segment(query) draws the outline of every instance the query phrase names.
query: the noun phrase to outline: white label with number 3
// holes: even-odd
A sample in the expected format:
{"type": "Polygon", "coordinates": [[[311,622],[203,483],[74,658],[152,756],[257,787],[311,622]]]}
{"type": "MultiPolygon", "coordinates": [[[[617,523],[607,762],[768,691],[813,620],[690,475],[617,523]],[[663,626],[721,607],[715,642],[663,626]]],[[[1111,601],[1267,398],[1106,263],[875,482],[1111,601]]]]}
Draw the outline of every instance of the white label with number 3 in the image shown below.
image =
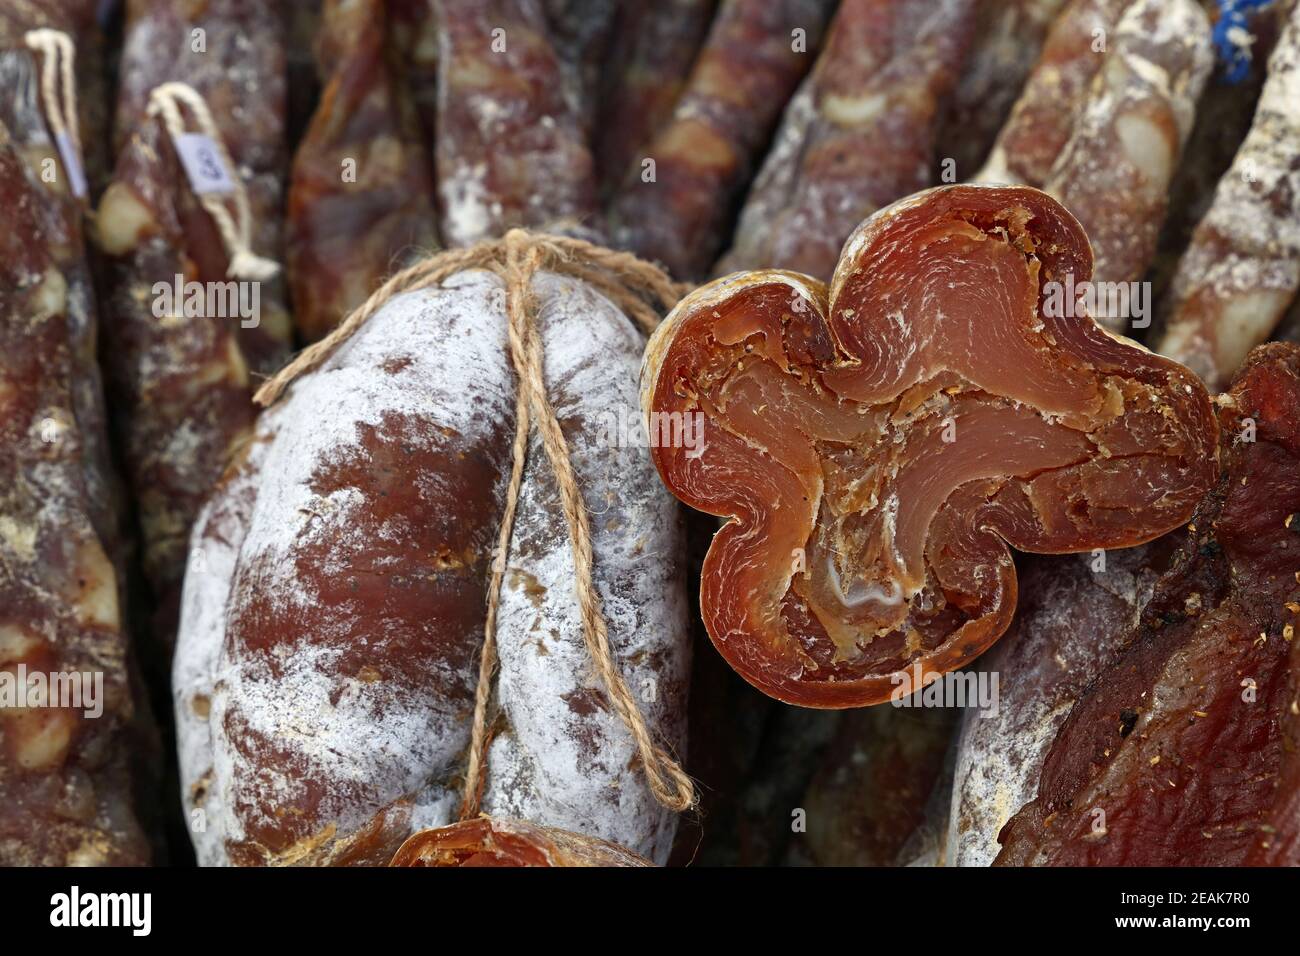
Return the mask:
{"type": "Polygon", "coordinates": [[[201,195],[215,193],[227,194],[234,191],[235,186],[213,140],[204,133],[184,133],[174,138],[175,146],[194,193],[201,195]]]}

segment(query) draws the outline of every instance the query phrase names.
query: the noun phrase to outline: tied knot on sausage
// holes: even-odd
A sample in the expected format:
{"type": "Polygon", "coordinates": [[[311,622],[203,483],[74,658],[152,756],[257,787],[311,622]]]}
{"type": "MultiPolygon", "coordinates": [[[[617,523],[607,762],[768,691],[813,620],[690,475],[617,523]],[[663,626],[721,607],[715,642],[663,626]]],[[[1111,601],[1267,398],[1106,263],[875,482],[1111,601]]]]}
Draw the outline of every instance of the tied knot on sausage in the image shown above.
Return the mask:
{"type": "Polygon", "coordinates": [[[709,635],[728,662],[757,688],[787,702],[816,708],[877,704],[970,662],[1006,630],[1016,606],[1016,574],[1011,552],[1065,553],[1137,546],[1184,523],[1216,475],[1217,426],[1205,388],[1187,369],[1100,328],[1086,312],[1087,297],[1067,296],[1065,309],[1048,305],[1063,289],[1086,289],[1092,273],[1092,251],[1080,224],[1056,201],[1034,188],[962,185],[929,190],[895,204],[863,223],[846,243],[829,288],[807,276],[781,271],[740,272],[705,285],[680,303],[649,343],[641,389],[655,463],[668,488],[687,505],[725,519],[702,566],[701,605],[709,635]]]}

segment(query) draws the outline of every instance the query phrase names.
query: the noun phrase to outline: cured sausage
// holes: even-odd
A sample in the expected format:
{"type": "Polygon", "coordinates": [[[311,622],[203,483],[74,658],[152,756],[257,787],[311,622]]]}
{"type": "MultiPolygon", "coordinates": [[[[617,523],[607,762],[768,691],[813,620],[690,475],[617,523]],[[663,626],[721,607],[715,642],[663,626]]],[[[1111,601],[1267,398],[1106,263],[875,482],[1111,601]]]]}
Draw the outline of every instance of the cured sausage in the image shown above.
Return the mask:
{"type": "MultiPolygon", "coordinates": [[[[435,287],[391,297],[318,367],[301,375],[259,419],[255,435],[209,505],[193,539],[204,569],[187,575],[174,687],[187,811],[201,811],[207,830],[195,839],[202,863],[385,863],[411,833],[455,822],[475,700],[489,574],[510,484],[517,387],[507,357],[503,280],[488,271],[466,271],[435,287]]],[[[605,839],[661,863],[670,849],[676,818],[648,788],[632,737],[593,675],[574,583],[577,574],[555,478],[535,432],[519,486],[496,620],[498,717],[490,722],[481,810],[495,818],[517,818],[605,839]]],[[[611,302],[575,278],[540,272],[533,282],[548,392],[568,443],[582,497],[593,519],[594,580],[614,654],[651,733],[679,748],[684,731],[688,652],[680,515],[657,481],[641,448],[613,443],[610,422],[633,420],[641,335],[611,302]]]]}
{"type": "Polygon", "coordinates": [[[550,39],[543,10],[536,0],[438,0],[439,58],[436,159],[440,232],[447,245],[460,246],[503,235],[511,227],[524,226],[596,237],[597,206],[594,167],[575,85],[550,39]]]}
{"type": "Polygon", "coordinates": [[[600,97],[598,120],[593,131],[594,150],[602,196],[606,197],[620,185],[629,167],[638,162],[645,147],[672,112],[709,27],[716,8],[716,0],[671,0],[653,4],[624,4],[620,9],[606,64],[612,78],[600,97]]]}
{"type": "Polygon", "coordinates": [[[1089,89],[1102,64],[1111,33],[1128,0],[1071,0],[1050,28],[1039,57],[996,140],[991,153],[975,180],[981,182],[1018,183],[1043,188],[1059,155],[1069,141],[1089,89]]]}
{"type": "Polygon", "coordinates": [[[785,105],[813,63],[820,38],[835,5],[825,0],[723,0],[706,42],[670,119],[645,149],[643,160],[624,173],[624,182],[608,209],[610,236],[615,245],[664,264],[675,277],[685,279],[705,276],[723,247],[735,204],[753,173],[785,105]]]}
{"type": "Polygon", "coordinates": [[[975,0],[847,0],[839,8],[815,67],[787,111],[772,148],[740,215],[735,243],[715,269],[719,273],[780,266],[828,281],[845,239],[864,218],[894,200],[931,185],[937,123],[942,103],[952,87],[966,51],[975,11],[975,0]]]}
{"type": "Polygon", "coordinates": [[[45,241],[67,286],[66,319],[74,371],[69,379],[83,458],[87,507],[97,533],[115,564],[122,560],[121,522],[122,490],[111,460],[103,385],[97,354],[98,325],[93,285],[87,261],[84,234],[85,197],[79,195],[78,169],[70,170],[65,163],[82,166],[75,131],[64,126],[66,147],[73,152],[65,157],[53,124],[45,114],[52,107],[58,115],[57,125],[65,123],[64,98],[55,93],[56,103],[45,103],[41,94],[42,74],[58,65],[43,62],[38,54],[25,48],[0,51],[0,85],[8,94],[0,99],[0,122],[7,128],[11,145],[22,162],[24,174],[37,203],[36,211],[45,241]]]}
{"type": "Polygon", "coordinates": [[[0,231],[0,865],[140,865],[149,862],[150,848],[137,818],[132,796],[132,754],[138,752],[137,726],[116,570],[94,524],[94,503],[86,481],[83,438],[73,389],[79,365],[68,315],[69,286],[43,227],[40,207],[53,201],[31,187],[5,126],[0,123],[0,203],[6,211],[6,228],[0,231]]]}
{"type": "Polygon", "coordinates": [[[1169,551],[1168,536],[1149,545],[1095,554],[1029,557],[1020,567],[1020,596],[1015,618],[1006,635],[978,663],[979,670],[999,674],[999,698],[996,713],[967,712],[963,720],[957,752],[950,816],[947,820],[947,866],[988,866],[998,854],[997,834],[1013,813],[1033,798],[1047,751],[1074,703],[1119,647],[1151,595],[1156,576],[1159,552],[1169,551]]]}
{"type": "Polygon", "coordinates": [[[1294,853],[1297,825],[1289,782],[1294,779],[1295,631],[1300,615],[1295,523],[1300,501],[1300,348],[1275,342],[1252,351],[1220,407],[1223,475],[1189,523],[1170,571],[1160,578],[1136,628],[1125,635],[1123,651],[1090,684],[1057,734],[1044,763],[1035,799],[1017,813],[1000,835],[999,864],[1221,866],[1270,861],[1294,853]]]}
{"type": "Polygon", "coordinates": [[[96,217],[97,240],[108,267],[103,300],[106,374],[116,407],[116,428],[140,523],[145,573],[156,600],[154,628],[165,650],[172,644],[190,526],[232,452],[245,438],[253,417],[250,376],[276,369],[286,355],[290,329],[280,281],[256,254],[279,254],[278,208],[282,193],[284,62],[276,30],[248,31],[249,23],[278,21],[279,12],[268,3],[228,0],[208,3],[192,22],[178,5],[138,0],[129,5],[118,123],[120,146],[113,180],[103,194],[96,217]],[[214,197],[195,195],[169,129],[172,121],[212,121],[210,145],[228,147],[230,163],[218,156],[218,165],[232,185],[243,186],[246,206],[218,195],[217,207],[230,217],[229,232],[246,246],[235,249],[207,204],[214,197]],[[182,103],[162,83],[193,81],[182,103]]]}
{"type": "Polygon", "coordinates": [[[938,151],[940,158],[953,160],[958,178],[965,179],[984,162],[1041,51],[1048,30],[1064,4],[1064,0],[979,0],[971,50],[943,116],[938,136],[938,151]]]}
{"type": "Polygon", "coordinates": [[[293,300],[294,322],[301,338],[309,342],[322,338],[379,285],[382,279],[434,245],[433,185],[427,151],[421,139],[419,121],[398,65],[392,62],[382,1],[326,0],[317,46],[325,86],[321,101],[293,160],[287,216],[287,265],[293,300]]]}
{"type": "Polygon", "coordinates": [[[1256,109],[1254,121],[1229,170],[1220,181],[1210,208],[1197,226],[1172,282],[1170,315],[1157,350],[1193,368],[1211,389],[1220,389],[1252,348],[1267,338],[1283,316],[1300,286],[1300,165],[1295,161],[1300,152],[1300,9],[1295,7],[1268,63],[1268,75],[1256,109]]]}
{"type": "Polygon", "coordinates": [[[657,445],[651,453],[668,488],[690,506],[728,519],[709,550],[701,582],[701,611],[715,646],[745,678],[772,697],[807,706],[856,707],[889,699],[898,674],[920,683],[967,663],[1003,633],[1015,608],[1015,571],[1008,548],[1055,553],[1138,545],[1184,522],[1215,476],[1216,425],[1205,390],[1186,368],[1108,335],[1083,314],[1051,307],[1051,288],[1086,281],[1092,270],[1087,240],[1077,222],[1050,197],[1025,187],[953,186],[929,190],[878,213],[849,238],[829,290],[804,276],[774,271],[738,274],[706,285],[683,300],[650,340],[642,380],[642,406],[651,421],[697,420],[703,436],[694,449],[657,445]]]}
{"type": "MultiPolygon", "coordinates": [[[[1168,201],[1168,189],[1193,123],[1195,107],[1213,63],[1207,18],[1200,5],[1190,0],[1135,0],[1124,10],[1108,42],[1108,52],[1087,93],[1070,138],[1058,157],[1043,188],[1079,218],[1094,249],[1096,285],[1139,281],[1153,260],[1168,201]]],[[[1113,330],[1125,328],[1135,316],[1104,311],[1096,317],[1113,330]]]]}

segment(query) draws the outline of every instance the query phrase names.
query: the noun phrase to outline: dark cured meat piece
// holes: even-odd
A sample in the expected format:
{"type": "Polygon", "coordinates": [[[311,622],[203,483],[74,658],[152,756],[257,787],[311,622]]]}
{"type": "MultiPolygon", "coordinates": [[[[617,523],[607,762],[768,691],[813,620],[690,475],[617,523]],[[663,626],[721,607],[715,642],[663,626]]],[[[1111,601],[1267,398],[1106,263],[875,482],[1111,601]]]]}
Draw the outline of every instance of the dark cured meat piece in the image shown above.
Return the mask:
{"type": "Polygon", "coordinates": [[[1083,694],[1059,733],[1045,762],[1037,796],[1002,831],[999,864],[1098,865],[1232,865],[1293,853],[1298,818],[1286,814],[1294,805],[1296,688],[1295,630],[1300,618],[1300,406],[1300,347],[1271,343],[1253,350],[1220,408],[1223,476],[1198,508],[1170,572],[1163,576],[1122,652],[1083,694]]]}
{"type": "Polygon", "coordinates": [[[396,853],[390,865],[400,867],[653,867],[651,862],[613,843],[557,828],[539,826],[520,820],[481,817],[439,829],[420,832],[410,837],[396,853]]]}
{"type": "Polygon", "coordinates": [[[654,181],[644,181],[641,157],[629,171],[609,210],[610,234],[615,245],[666,265],[675,278],[688,279],[706,275],[725,242],[734,206],[753,173],[781,113],[814,60],[819,40],[835,5],[827,0],[723,0],[706,42],[670,120],[644,149],[643,157],[654,161],[654,181]],[[795,52],[792,32],[804,30],[806,52],[795,52]]]}
{"type": "Polygon", "coordinates": [[[979,671],[999,674],[999,697],[996,715],[966,712],[958,746],[950,819],[945,819],[947,866],[988,866],[998,854],[997,834],[1011,816],[1034,796],[1044,759],[1071,706],[1119,646],[1149,598],[1159,571],[1152,565],[1167,564],[1170,535],[1148,545],[1104,553],[1104,569],[1095,555],[1027,556],[1017,563],[1020,591],[1015,620],[1000,641],[974,665],[979,671]]]}
{"type": "MultiPolygon", "coordinates": [[[[1279,735],[1282,741],[1283,752],[1277,777],[1275,801],[1260,826],[1260,835],[1243,862],[1247,865],[1300,866],[1300,641],[1295,640],[1295,631],[1300,629],[1293,626],[1290,659],[1287,666],[1288,682],[1283,695],[1284,709],[1279,719],[1279,735]]],[[[1294,616],[1300,616],[1300,611],[1291,608],[1294,616]]]]}
{"type": "Polygon", "coordinates": [[[958,179],[965,179],[984,162],[1039,53],[1049,27],[1065,0],[978,0],[977,24],[973,29],[972,47],[940,126],[937,149],[940,158],[954,160],[958,179]]]}
{"type": "Polygon", "coordinates": [[[326,0],[317,48],[325,84],[321,102],[294,159],[287,217],[287,265],[293,300],[294,321],[302,339],[310,342],[322,338],[411,256],[428,253],[434,244],[433,186],[429,161],[400,65],[393,63],[386,47],[387,26],[382,0],[326,0]],[[351,180],[344,179],[344,162],[354,163],[351,180]]]}
{"type": "Polygon", "coordinates": [[[499,236],[516,226],[579,234],[585,238],[598,238],[592,231],[597,209],[594,169],[575,83],[551,42],[539,0],[438,0],[436,10],[440,39],[436,155],[440,232],[447,245],[460,246],[499,236]]]}
{"type": "Polygon", "coordinates": [[[864,218],[887,204],[932,184],[935,135],[940,106],[954,83],[969,41],[976,0],[844,0],[831,24],[823,50],[811,74],[786,111],[780,130],[742,211],[732,247],[714,269],[717,274],[778,266],[828,281],[844,241],[864,218]]]}
{"type": "Polygon", "coordinates": [[[41,206],[51,200],[31,188],[4,126],[0,123],[0,208],[5,209],[5,228],[0,231],[0,865],[140,865],[149,862],[149,848],[132,807],[131,772],[136,721],[116,573],[103,542],[95,531],[73,389],[79,368],[67,315],[69,285],[42,229],[41,206]],[[75,676],[86,683],[84,697],[58,700],[74,706],[53,706],[52,691],[30,683],[20,693],[21,679],[75,676]]]}
{"type": "Polygon", "coordinates": [[[716,0],[662,0],[656,3],[625,3],[620,10],[604,72],[614,75],[599,100],[599,118],[592,133],[602,197],[620,185],[629,167],[638,164],[650,139],[671,114],[714,15],[716,0]]]}
{"type": "Polygon", "coordinates": [[[714,281],[683,300],[649,342],[642,380],[642,406],[659,434],[665,423],[702,420],[703,442],[658,441],[651,454],[669,489],[694,508],[729,518],[706,557],[701,588],[702,613],[715,646],[748,681],[786,702],[825,707],[862,706],[889,698],[892,676],[915,666],[929,676],[963,666],[1006,630],[1015,606],[1016,582],[1009,548],[1054,553],[1129,546],[1149,540],[1184,521],[1215,476],[1216,425],[1205,390],[1185,368],[1107,334],[1085,316],[1053,318],[1042,308],[1043,282],[1085,281],[1092,271],[1088,243],[1076,221],[1048,196],[1024,187],[952,186],[924,192],[878,213],[849,239],[830,288],[792,273],[756,272],[714,281]]]}

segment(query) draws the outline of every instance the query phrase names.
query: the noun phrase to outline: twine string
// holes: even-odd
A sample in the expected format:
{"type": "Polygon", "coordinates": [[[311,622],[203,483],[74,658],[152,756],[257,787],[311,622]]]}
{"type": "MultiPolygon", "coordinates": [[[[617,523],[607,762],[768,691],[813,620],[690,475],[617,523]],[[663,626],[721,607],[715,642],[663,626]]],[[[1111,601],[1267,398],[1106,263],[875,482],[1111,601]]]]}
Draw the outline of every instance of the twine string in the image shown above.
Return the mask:
{"type": "Polygon", "coordinates": [[[216,225],[229,259],[227,275],[233,278],[267,280],[279,273],[280,265],[273,260],[256,255],[252,249],[252,215],[246,187],[226,146],[205,99],[197,90],[187,84],[173,81],[160,84],[151,91],[148,103],[148,116],[160,116],[175,143],[188,130],[181,106],[185,106],[200,131],[210,139],[233,187],[229,197],[234,204],[234,216],[226,204],[226,197],[214,192],[195,192],[196,197],[216,225]]]}
{"type": "Polygon", "coordinates": [[[460,816],[465,820],[478,814],[485,781],[486,748],[490,740],[487,717],[497,661],[496,630],[501,591],[531,432],[536,429],[558,488],[574,560],[576,593],[587,652],[612,709],[630,733],[651,793],[663,806],[680,811],[694,805],[694,785],[669,752],[656,741],[614,657],[593,573],[593,549],[588,512],[571,462],[569,448],[545,387],[542,343],[537,327],[537,305],[531,289],[532,278],[543,269],[578,278],[599,290],[648,334],[658,324],[658,308],[670,308],[685,291],[656,267],[629,254],[612,251],[580,239],[550,235],[535,235],[515,228],[503,238],[437,254],[394,275],[324,339],[306,349],[259,389],[255,399],[265,407],[274,403],[297,377],[319,366],[393,296],[433,286],[460,271],[483,268],[500,276],[505,285],[510,355],[518,381],[511,474],[489,582],[487,611],[460,816]]]}
{"type": "Polygon", "coordinates": [[[64,135],[74,155],[72,160],[79,161],[82,148],[79,124],[75,77],[75,43],[67,33],[49,28],[29,30],[24,37],[25,45],[40,57],[40,91],[48,125],[55,140],[64,135]]]}

